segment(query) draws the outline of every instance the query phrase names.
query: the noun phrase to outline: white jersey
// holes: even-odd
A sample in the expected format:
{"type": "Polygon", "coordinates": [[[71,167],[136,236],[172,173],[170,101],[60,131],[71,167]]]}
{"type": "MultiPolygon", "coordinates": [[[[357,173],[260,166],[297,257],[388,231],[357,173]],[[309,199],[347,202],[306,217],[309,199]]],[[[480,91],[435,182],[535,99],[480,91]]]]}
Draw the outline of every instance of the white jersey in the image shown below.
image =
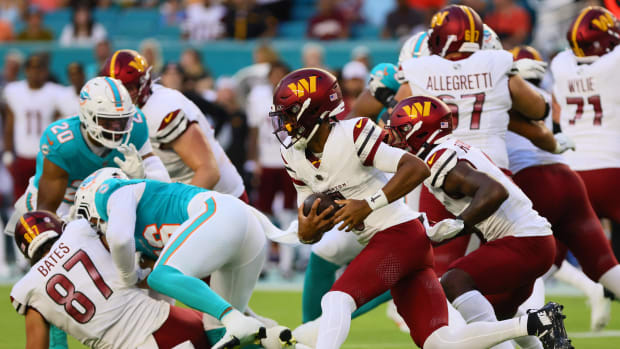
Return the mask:
{"type": "Polygon", "coordinates": [[[262,167],[273,168],[283,168],[282,162],[280,158],[280,144],[278,140],[273,134],[273,128],[268,117],[273,98],[273,87],[269,84],[261,84],[254,87],[249,94],[247,101],[246,114],[248,118],[248,123],[249,127],[258,128],[258,162],[262,167]]]}
{"type": "MultiPolygon", "coordinates": [[[[367,118],[355,118],[333,123],[320,160],[313,161],[320,166],[316,167],[307,157],[305,151],[290,147],[289,149],[281,148],[282,156],[286,168],[297,190],[298,205],[302,204],[306,197],[312,193],[322,192],[327,194],[334,199],[355,199],[362,200],[374,194],[386,184],[388,180],[385,173],[374,167],[375,161],[375,155],[380,147],[390,147],[381,140],[382,129],[367,118]]],[[[396,200],[388,205],[373,211],[365,220],[363,229],[358,229],[370,235],[388,228],[417,218],[420,214],[407,208],[402,200],[396,200]]]]}
{"type": "MultiPolygon", "coordinates": [[[[550,153],[535,146],[531,141],[524,137],[508,130],[506,137],[506,144],[509,160],[509,170],[514,174],[528,167],[559,163],[566,163],[562,155],[550,153]]],[[[551,104],[551,96],[547,92],[528,82],[529,85],[543,96],[548,103],[551,104]]],[[[551,116],[545,117],[545,124],[548,129],[553,129],[553,122],[551,116]]]]}
{"type": "Polygon", "coordinates": [[[212,128],[199,108],[179,91],[154,84],[152,88],[152,94],[141,109],[145,115],[149,129],[149,135],[153,148],[154,154],[160,157],[170,175],[172,182],[189,183],[193,177],[194,173],[192,169],[188,167],[173,149],[162,149],[162,145],[170,143],[179,137],[192,122],[196,122],[204,133],[217,162],[220,173],[220,179],[213,189],[219,192],[228,194],[238,197],[242,195],[245,189],[241,177],[216,139],[212,128]]]}
{"type": "Polygon", "coordinates": [[[25,80],[8,83],[3,92],[3,98],[14,114],[14,125],[13,129],[14,149],[16,155],[21,157],[35,159],[39,150],[39,144],[41,136],[48,125],[54,121],[55,113],[61,110],[61,105],[64,101],[63,87],[59,85],[49,82],[45,83],[41,88],[35,90],[30,88],[25,80]]]}
{"type": "Polygon", "coordinates": [[[467,161],[477,170],[485,173],[503,185],[509,193],[509,197],[502,204],[495,213],[476,225],[488,242],[507,236],[546,236],[552,234],[549,222],[538,214],[532,207],[532,203],[524,193],[480,150],[456,139],[450,138],[436,146],[428,155],[425,160],[431,171],[431,175],[425,180],[424,184],[435,197],[445,206],[448,211],[457,216],[465,210],[472,200],[470,197],[454,198],[445,193],[443,189],[444,180],[447,175],[456,165],[458,161],[467,161]]]}
{"type": "Polygon", "coordinates": [[[454,109],[458,109],[458,118],[453,119],[455,123],[454,137],[462,140],[484,151],[500,168],[508,169],[508,159],[505,143],[505,136],[509,120],[508,112],[511,108],[512,102],[508,85],[508,74],[512,68],[513,60],[512,56],[508,51],[494,50],[482,50],[474,53],[468,58],[456,61],[451,61],[435,55],[406,60],[401,68],[402,74],[411,87],[412,95],[431,95],[441,99],[454,109]]]}
{"type": "Polygon", "coordinates": [[[25,315],[28,307],[35,309],[48,321],[88,346],[95,348],[135,348],[145,341],[154,331],[158,330],[168,317],[170,305],[162,301],[156,301],[137,288],[127,288],[123,286],[110,254],[105,248],[96,232],[92,230],[86,220],[77,220],[68,224],[64,232],[51,248],[49,253],[33,266],[27,274],[15,284],[11,292],[12,303],[18,313],[25,315]]]}
{"type": "Polygon", "coordinates": [[[559,53],[553,60],[550,67],[554,80],[553,93],[561,109],[560,120],[562,131],[576,143],[576,150],[566,152],[565,157],[570,166],[575,170],[587,170],[620,167],[620,97],[617,90],[617,82],[620,78],[620,46],[616,46],[612,52],[608,53],[589,64],[578,64],[574,55],[570,49],[559,53]]]}

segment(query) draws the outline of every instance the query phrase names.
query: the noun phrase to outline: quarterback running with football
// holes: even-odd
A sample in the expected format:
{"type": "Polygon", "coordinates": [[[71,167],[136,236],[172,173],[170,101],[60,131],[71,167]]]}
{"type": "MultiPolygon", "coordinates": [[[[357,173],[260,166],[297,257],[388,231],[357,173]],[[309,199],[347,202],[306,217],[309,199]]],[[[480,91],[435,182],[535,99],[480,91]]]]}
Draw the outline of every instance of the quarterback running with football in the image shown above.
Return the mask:
{"type": "Polygon", "coordinates": [[[121,80],[128,90],[134,103],[141,109],[145,116],[154,153],[161,158],[173,182],[181,182],[232,195],[247,202],[248,198],[241,177],[214,136],[214,131],[199,108],[179,91],[165,87],[159,84],[152,83],[150,74],[151,68],[145,58],[134,50],[117,50],[104,64],[99,74],[121,80]]]}
{"type": "Polygon", "coordinates": [[[382,143],[385,133],[368,118],[356,118],[338,122],[335,117],[344,110],[341,92],[335,77],[325,70],[308,68],[295,71],[283,78],[275,89],[271,115],[275,129],[275,133],[282,144],[282,157],[298,191],[299,213],[299,235],[319,238],[322,233],[339,224],[338,229],[354,232],[364,247],[322,300],[322,313],[316,347],[323,349],[339,348],[345,341],[350,328],[351,312],[387,290],[391,290],[398,310],[409,326],[411,337],[418,346],[425,348],[485,348],[515,337],[544,333],[557,341],[563,338],[559,309],[554,304],[523,317],[492,323],[480,322],[457,328],[448,327],[448,312],[443,291],[433,270],[432,250],[419,214],[410,210],[398,199],[424,181],[430,174],[428,167],[419,159],[403,150],[382,143]],[[308,215],[303,215],[303,200],[313,192],[323,192],[336,199],[336,203],[343,205],[331,219],[324,219],[334,209],[330,207],[317,216],[318,202],[314,203],[308,215]],[[395,174],[388,182],[384,172],[395,174]]]}

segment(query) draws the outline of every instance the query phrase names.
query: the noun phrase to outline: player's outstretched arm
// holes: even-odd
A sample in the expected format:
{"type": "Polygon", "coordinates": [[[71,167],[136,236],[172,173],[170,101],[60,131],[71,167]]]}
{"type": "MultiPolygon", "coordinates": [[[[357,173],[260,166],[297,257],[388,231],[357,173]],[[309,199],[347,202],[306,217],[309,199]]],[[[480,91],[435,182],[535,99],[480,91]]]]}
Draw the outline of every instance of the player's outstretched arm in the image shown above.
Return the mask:
{"type": "Polygon", "coordinates": [[[49,325],[40,313],[33,308],[29,308],[25,316],[26,340],[26,349],[45,349],[49,348],[49,325]]]}
{"type": "Polygon", "coordinates": [[[172,147],[176,153],[180,156],[184,163],[194,171],[194,176],[191,181],[190,184],[211,190],[216,185],[220,178],[220,172],[215,157],[205,136],[197,123],[191,123],[182,135],[172,142],[172,147]]]}
{"type": "Polygon", "coordinates": [[[550,107],[542,95],[529,86],[527,82],[517,75],[514,75],[509,78],[509,88],[512,100],[512,108],[522,114],[526,118],[533,120],[540,120],[547,116],[549,111],[550,107]]]}
{"type": "Polygon", "coordinates": [[[106,238],[114,264],[118,270],[122,280],[126,286],[134,286],[138,280],[135,259],[135,254],[136,250],[135,245],[134,231],[136,219],[137,202],[134,195],[133,190],[134,185],[127,185],[117,190],[110,195],[107,205],[108,214],[109,218],[105,234],[106,238]]]}
{"type": "Polygon", "coordinates": [[[39,180],[39,184],[36,209],[41,210],[46,210],[52,212],[56,212],[62,201],[68,184],[69,176],[65,170],[47,159],[44,159],[43,172],[39,180]]]}
{"type": "Polygon", "coordinates": [[[542,121],[537,122],[535,121],[526,119],[518,113],[514,111],[511,111],[508,127],[509,130],[518,134],[526,138],[539,148],[553,153],[557,146],[556,141],[551,130],[546,127],[542,121]]]}
{"type": "Polygon", "coordinates": [[[466,227],[472,227],[487,218],[494,213],[509,196],[508,192],[503,185],[483,172],[477,171],[467,162],[463,161],[459,161],[453,169],[447,174],[443,184],[443,188],[446,193],[457,197],[463,195],[473,198],[471,202],[458,218],[462,219],[466,227]]]}
{"type": "Polygon", "coordinates": [[[366,88],[357,98],[354,103],[350,114],[345,118],[348,119],[354,117],[368,117],[372,119],[372,120],[376,120],[378,115],[384,107],[382,103],[372,96],[371,92],[366,88]]]}

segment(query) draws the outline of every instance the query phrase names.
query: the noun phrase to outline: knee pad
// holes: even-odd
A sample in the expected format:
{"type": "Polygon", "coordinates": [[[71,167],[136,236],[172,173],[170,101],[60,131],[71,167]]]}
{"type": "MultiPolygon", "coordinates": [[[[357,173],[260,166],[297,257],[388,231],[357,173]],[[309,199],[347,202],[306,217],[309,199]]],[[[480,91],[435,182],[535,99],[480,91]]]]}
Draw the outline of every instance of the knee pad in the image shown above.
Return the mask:
{"type": "Polygon", "coordinates": [[[330,291],[323,296],[321,300],[321,307],[324,309],[328,307],[332,307],[336,304],[342,304],[348,308],[351,313],[357,308],[355,301],[352,296],[344,292],[338,291],[330,291]]]}

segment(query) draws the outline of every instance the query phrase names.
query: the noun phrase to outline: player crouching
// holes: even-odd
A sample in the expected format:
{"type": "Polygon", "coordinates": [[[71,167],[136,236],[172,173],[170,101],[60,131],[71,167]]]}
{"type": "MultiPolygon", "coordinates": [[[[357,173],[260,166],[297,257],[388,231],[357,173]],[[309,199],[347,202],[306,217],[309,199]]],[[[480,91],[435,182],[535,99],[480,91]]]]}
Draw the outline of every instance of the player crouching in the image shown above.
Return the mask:
{"type": "MultiPolygon", "coordinates": [[[[431,174],[423,183],[456,219],[443,219],[427,229],[427,236],[437,244],[464,234],[476,233],[485,243],[475,251],[451,263],[441,282],[447,297],[468,322],[484,321],[489,322],[511,318],[516,314],[518,307],[530,296],[536,278],[542,276],[554,263],[555,245],[549,223],[532,209],[532,203],[523,193],[483,152],[452,137],[452,114],[449,107],[437,98],[429,96],[418,96],[404,99],[395,107],[385,128],[389,132],[388,141],[393,146],[405,149],[423,159],[431,170],[431,174]]],[[[545,337],[541,339],[545,347],[560,348],[571,347],[565,336],[560,315],[557,325],[559,337],[545,337]]]]}

